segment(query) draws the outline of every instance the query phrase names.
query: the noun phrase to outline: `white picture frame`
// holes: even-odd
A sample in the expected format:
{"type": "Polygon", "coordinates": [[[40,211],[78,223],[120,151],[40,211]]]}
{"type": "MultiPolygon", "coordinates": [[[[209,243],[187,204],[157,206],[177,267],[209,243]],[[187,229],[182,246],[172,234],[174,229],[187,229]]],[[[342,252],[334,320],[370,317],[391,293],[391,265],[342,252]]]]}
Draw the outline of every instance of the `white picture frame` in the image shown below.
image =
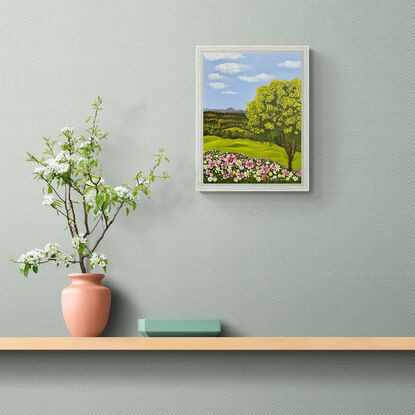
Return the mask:
{"type": "Polygon", "coordinates": [[[196,191],[211,191],[216,192],[227,191],[256,191],[267,192],[271,191],[294,192],[305,192],[309,191],[310,180],[309,179],[309,47],[305,45],[283,46],[202,46],[198,45],[196,48],[196,191]],[[234,183],[203,183],[203,151],[204,139],[203,135],[204,101],[204,64],[203,57],[205,53],[228,54],[269,53],[301,53],[301,176],[301,183],[297,184],[285,183],[280,184],[274,183],[270,184],[264,183],[234,183]]]}

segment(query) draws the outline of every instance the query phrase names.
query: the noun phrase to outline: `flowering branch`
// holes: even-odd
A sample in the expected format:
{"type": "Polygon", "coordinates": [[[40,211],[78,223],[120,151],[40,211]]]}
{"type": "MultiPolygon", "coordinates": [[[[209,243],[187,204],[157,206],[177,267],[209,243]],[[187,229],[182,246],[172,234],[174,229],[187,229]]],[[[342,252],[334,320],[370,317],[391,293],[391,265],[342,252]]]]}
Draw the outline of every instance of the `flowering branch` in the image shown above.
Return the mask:
{"type": "Polygon", "coordinates": [[[28,152],[28,160],[37,164],[34,172],[35,179],[45,183],[43,204],[51,207],[66,218],[67,226],[72,238],[73,251],[68,254],[63,253],[58,244],[47,244],[44,249],[36,249],[21,255],[19,259],[12,261],[20,264],[20,270],[26,277],[31,269],[37,274],[39,265],[55,261],[58,267],[62,262],[67,266],[78,263],[83,274],[99,265],[105,272],[108,261],[105,255],[95,252],[110,227],[124,208],[127,215],[136,208],[140,192],[149,198],[152,183],[157,179],[165,180],[169,177],[166,171],[161,175],[154,174],[164,160],[169,162],[162,148],[155,156],[155,163],[146,176],[140,170],[133,179],[133,185],[124,184],[114,187],[105,184],[102,174],[102,166],[98,157],[103,141],[109,136],[99,128],[98,114],[102,109],[102,100],[99,96],[92,106],[94,111],[85,123],[92,121],[91,125],[87,130],[87,135],[75,136],[73,128],[62,128],[60,136],[63,140],[42,137],[47,148],[39,158],[28,152]],[[101,233],[94,242],[89,239],[97,228],[100,222],[103,226],[101,233]],[[78,223],[78,214],[77,209],[81,209],[82,222],[78,223]]]}

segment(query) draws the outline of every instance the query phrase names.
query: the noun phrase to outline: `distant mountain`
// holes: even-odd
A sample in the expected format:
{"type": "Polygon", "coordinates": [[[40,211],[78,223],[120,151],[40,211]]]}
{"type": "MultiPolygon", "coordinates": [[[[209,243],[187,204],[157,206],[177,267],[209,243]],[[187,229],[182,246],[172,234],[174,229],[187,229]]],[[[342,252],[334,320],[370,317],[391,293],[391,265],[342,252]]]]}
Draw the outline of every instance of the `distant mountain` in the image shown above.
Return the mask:
{"type": "Polygon", "coordinates": [[[231,107],[224,109],[212,109],[204,108],[204,112],[208,112],[223,113],[246,113],[246,111],[241,109],[237,110],[231,107]]]}

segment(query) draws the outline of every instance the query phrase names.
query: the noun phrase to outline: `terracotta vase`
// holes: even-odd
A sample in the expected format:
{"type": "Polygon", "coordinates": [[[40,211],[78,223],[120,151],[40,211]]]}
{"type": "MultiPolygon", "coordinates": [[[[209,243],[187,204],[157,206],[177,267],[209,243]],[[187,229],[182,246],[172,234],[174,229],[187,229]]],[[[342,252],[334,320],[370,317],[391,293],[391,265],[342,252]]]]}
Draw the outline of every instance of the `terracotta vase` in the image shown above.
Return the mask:
{"type": "Polygon", "coordinates": [[[73,337],[99,337],[107,325],[111,304],[111,290],[101,284],[102,280],[105,276],[104,274],[90,273],[84,274],[69,274],[69,278],[73,281],[71,285],[63,289],[61,297],[62,311],[67,328],[73,337]]]}

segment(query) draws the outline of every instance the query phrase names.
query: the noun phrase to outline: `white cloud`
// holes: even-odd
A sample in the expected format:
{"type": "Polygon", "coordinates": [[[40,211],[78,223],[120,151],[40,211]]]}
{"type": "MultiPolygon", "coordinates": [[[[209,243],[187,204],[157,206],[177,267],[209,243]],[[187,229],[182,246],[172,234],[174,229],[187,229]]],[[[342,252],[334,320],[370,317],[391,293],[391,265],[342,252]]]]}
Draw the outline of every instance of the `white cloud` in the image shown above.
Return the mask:
{"type": "Polygon", "coordinates": [[[286,60],[286,61],[277,65],[278,67],[293,68],[301,68],[301,62],[299,59],[298,61],[286,60]]]}
{"type": "Polygon", "coordinates": [[[234,63],[230,62],[226,62],[215,66],[215,70],[219,70],[218,71],[223,73],[234,74],[242,72],[247,70],[250,69],[250,66],[245,64],[234,63]]]}
{"type": "Polygon", "coordinates": [[[210,82],[209,85],[211,88],[216,89],[223,89],[227,87],[227,85],[225,83],[221,82],[210,82]]]}
{"type": "Polygon", "coordinates": [[[234,91],[229,90],[227,91],[222,91],[221,94],[230,95],[237,95],[238,93],[234,91]]]}
{"type": "Polygon", "coordinates": [[[266,81],[270,81],[276,78],[276,76],[272,74],[260,73],[254,76],[239,76],[239,79],[243,81],[251,83],[258,82],[266,81]]]}
{"type": "Polygon", "coordinates": [[[209,79],[212,80],[224,79],[224,76],[223,76],[218,73],[210,73],[208,76],[209,79]]]}
{"type": "Polygon", "coordinates": [[[244,58],[244,55],[239,53],[204,53],[204,58],[209,61],[213,61],[225,59],[235,60],[239,59],[244,58]]]}

